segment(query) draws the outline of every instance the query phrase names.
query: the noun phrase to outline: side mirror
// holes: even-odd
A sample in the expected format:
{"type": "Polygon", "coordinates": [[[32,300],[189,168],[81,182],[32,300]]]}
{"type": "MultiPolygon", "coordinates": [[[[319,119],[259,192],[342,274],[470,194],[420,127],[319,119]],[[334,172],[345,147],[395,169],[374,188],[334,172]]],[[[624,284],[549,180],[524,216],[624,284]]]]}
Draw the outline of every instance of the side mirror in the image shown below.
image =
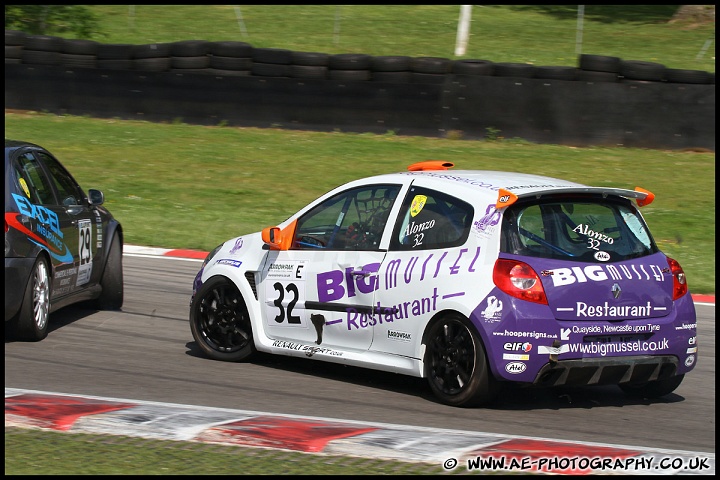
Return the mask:
{"type": "Polygon", "coordinates": [[[98,206],[104,204],[104,195],[102,191],[95,189],[88,189],[88,199],[90,204],[94,206],[98,206]]]}
{"type": "Polygon", "coordinates": [[[281,231],[279,227],[273,226],[275,227],[267,227],[263,229],[261,233],[263,242],[268,245],[274,250],[281,250],[280,240],[281,236],[281,231]]]}
{"type": "Polygon", "coordinates": [[[263,242],[269,246],[271,250],[290,250],[294,236],[297,223],[296,219],[282,230],[276,226],[264,228],[261,233],[263,242]]]}

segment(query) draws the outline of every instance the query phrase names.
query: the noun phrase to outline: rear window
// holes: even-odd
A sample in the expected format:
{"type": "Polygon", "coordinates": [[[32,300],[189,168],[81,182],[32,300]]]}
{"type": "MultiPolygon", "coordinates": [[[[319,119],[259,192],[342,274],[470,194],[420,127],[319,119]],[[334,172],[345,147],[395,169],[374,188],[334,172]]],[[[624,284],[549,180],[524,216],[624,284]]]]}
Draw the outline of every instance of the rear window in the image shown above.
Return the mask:
{"type": "Polygon", "coordinates": [[[501,252],[527,256],[589,262],[615,262],[649,255],[658,251],[643,219],[633,204],[628,201],[603,199],[599,197],[595,199],[582,198],[515,204],[508,208],[503,217],[501,244],[501,252]]]}

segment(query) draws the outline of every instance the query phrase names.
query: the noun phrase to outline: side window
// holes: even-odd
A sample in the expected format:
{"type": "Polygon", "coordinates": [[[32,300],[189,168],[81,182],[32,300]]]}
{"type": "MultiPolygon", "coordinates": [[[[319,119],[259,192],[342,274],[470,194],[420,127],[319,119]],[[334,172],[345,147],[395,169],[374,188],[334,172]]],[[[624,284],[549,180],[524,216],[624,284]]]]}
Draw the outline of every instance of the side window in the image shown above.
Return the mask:
{"type": "Polygon", "coordinates": [[[474,212],[472,206],[457,198],[435,191],[416,187],[412,187],[404,201],[393,234],[390,247],[393,250],[421,250],[453,247],[463,244],[468,236],[474,212]]]}
{"type": "Polygon", "coordinates": [[[30,199],[34,204],[49,205],[53,205],[57,204],[50,182],[41,167],[34,153],[29,152],[17,157],[16,173],[18,182],[21,189],[30,199]]]}
{"type": "Polygon", "coordinates": [[[398,185],[375,185],[373,186],[356,188],[339,194],[319,204],[299,219],[292,248],[297,249],[364,250],[373,250],[378,249],[390,210],[400,189],[398,185]]]}
{"type": "Polygon", "coordinates": [[[70,175],[59,163],[56,159],[38,151],[38,155],[43,161],[50,173],[53,182],[59,195],[61,204],[65,206],[80,205],[84,196],[76,183],[70,175]]]}

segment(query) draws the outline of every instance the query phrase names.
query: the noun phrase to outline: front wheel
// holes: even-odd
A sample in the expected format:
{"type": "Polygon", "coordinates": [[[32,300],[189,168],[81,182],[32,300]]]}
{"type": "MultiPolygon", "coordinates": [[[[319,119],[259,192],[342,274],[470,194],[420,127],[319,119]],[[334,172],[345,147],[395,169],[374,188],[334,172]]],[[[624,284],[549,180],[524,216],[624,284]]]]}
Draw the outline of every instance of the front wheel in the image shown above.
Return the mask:
{"type": "Polygon", "coordinates": [[[12,322],[11,327],[16,338],[25,341],[39,341],[47,337],[50,307],[50,278],[48,261],[42,256],[37,258],[25,290],[20,310],[12,322]]]}
{"type": "Polygon", "coordinates": [[[465,407],[477,406],[491,402],[497,396],[497,383],[489,369],[483,345],[475,330],[463,316],[452,314],[444,317],[434,324],[429,331],[426,340],[425,368],[430,387],[434,394],[444,403],[452,406],[465,407]]]}
{"type": "Polygon", "coordinates": [[[124,296],[123,269],[122,263],[123,247],[118,233],[115,232],[112,238],[105,267],[100,282],[102,289],[100,296],[95,301],[95,306],[101,310],[120,310],[123,304],[124,296]]]}
{"type": "Polygon", "coordinates": [[[619,384],[620,387],[626,395],[638,398],[646,398],[651,399],[661,397],[671,393],[677,389],[683,380],[685,374],[682,374],[660,380],[651,381],[640,384],[619,384]]]}
{"type": "Polygon", "coordinates": [[[211,278],[201,286],[192,300],[190,312],[190,323],[192,334],[197,344],[208,357],[218,360],[227,361],[242,361],[251,356],[255,351],[250,320],[247,308],[238,289],[229,279],[219,276],[211,278]]]}

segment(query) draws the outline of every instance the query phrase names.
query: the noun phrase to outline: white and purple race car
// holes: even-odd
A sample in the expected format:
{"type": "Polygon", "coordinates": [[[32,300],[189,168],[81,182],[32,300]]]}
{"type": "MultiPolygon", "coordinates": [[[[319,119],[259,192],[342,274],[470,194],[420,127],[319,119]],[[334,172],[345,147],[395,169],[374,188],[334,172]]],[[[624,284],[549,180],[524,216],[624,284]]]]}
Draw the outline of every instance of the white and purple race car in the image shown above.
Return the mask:
{"type": "Polygon", "coordinates": [[[681,265],[658,249],[638,208],[653,202],[654,195],[647,191],[588,186],[554,178],[509,172],[453,170],[450,162],[428,161],[411,165],[407,171],[359,179],[331,190],[277,226],[226,241],[208,254],[194,282],[190,313],[191,334],[206,355],[217,360],[244,361],[257,351],[304,357],[426,378],[439,401],[452,406],[473,406],[491,403],[503,382],[541,386],[617,384],[628,395],[652,398],[672,393],[697,362],[696,313],[681,265]]]}

